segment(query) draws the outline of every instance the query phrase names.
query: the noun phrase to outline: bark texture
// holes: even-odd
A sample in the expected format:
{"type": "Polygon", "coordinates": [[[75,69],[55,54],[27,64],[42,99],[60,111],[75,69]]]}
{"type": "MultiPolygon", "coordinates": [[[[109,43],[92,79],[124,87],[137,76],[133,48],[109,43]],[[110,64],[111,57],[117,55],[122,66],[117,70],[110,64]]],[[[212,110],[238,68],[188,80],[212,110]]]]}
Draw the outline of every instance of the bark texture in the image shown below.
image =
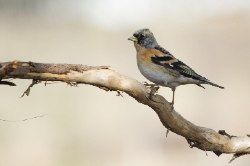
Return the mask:
{"type": "MultiPolygon", "coordinates": [[[[163,125],[169,130],[185,138],[190,146],[191,147],[195,147],[205,151],[212,151],[219,156],[221,153],[232,153],[234,155],[232,160],[240,156],[250,153],[250,135],[242,136],[231,136],[222,130],[218,132],[208,128],[197,126],[184,118],[177,112],[171,109],[171,105],[166,99],[159,95],[155,95],[151,98],[149,98],[149,89],[147,88],[141,83],[127,76],[118,73],[108,68],[108,66],[99,66],[95,67],[78,64],[51,64],[15,61],[13,62],[0,62],[0,80],[12,78],[21,79],[32,79],[33,81],[31,85],[26,91],[30,91],[30,87],[37,83],[41,81],[58,81],[65,82],[71,85],[84,84],[89,84],[106,90],[115,91],[123,91],[132,97],[140,103],[147,105],[155,111],[163,125]]],[[[27,96],[29,94],[25,92],[27,96]]]]}

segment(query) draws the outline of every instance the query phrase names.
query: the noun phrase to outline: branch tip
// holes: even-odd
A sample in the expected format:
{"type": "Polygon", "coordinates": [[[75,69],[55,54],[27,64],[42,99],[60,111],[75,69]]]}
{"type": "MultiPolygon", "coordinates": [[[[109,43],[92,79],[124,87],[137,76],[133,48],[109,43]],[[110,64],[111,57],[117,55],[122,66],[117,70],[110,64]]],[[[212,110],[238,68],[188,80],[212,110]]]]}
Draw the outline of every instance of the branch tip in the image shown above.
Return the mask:
{"type": "Polygon", "coordinates": [[[120,96],[122,97],[124,96],[120,93],[124,93],[122,91],[116,90],[117,94],[116,96],[120,96]]]}
{"type": "Polygon", "coordinates": [[[236,136],[230,135],[228,133],[227,134],[225,130],[219,130],[218,133],[227,137],[230,139],[233,137],[237,137],[236,136]]]}
{"type": "Polygon", "coordinates": [[[101,86],[96,86],[99,88],[108,92],[109,91],[111,91],[109,88],[101,86]]]}
{"type": "Polygon", "coordinates": [[[122,95],[123,91],[116,90],[108,88],[109,87],[97,86],[99,88],[106,91],[106,92],[111,91],[116,91],[117,92],[116,96],[118,96],[125,97],[122,95]]]}
{"type": "Polygon", "coordinates": [[[235,159],[244,155],[249,155],[250,153],[235,153],[232,158],[229,162],[230,163],[235,160],[235,159]]]}
{"type": "Polygon", "coordinates": [[[27,89],[20,98],[22,98],[26,93],[26,96],[30,96],[29,95],[31,88],[32,87],[36,84],[37,84],[39,83],[43,81],[33,79],[32,82],[27,89]]]}
{"type": "Polygon", "coordinates": [[[206,149],[205,151],[204,149],[206,156],[208,156],[206,149]]]}
{"type": "Polygon", "coordinates": [[[167,129],[166,135],[166,139],[170,131],[170,129],[167,129]]]}
{"type": "Polygon", "coordinates": [[[12,82],[8,81],[0,81],[0,84],[4,85],[15,86],[16,86],[16,84],[12,82]]]}
{"type": "Polygon", "coordinates": [[[69,85],[72,87],[78,87],[78,83],[76,82],[66,82],[68,86],[69,85]]]}

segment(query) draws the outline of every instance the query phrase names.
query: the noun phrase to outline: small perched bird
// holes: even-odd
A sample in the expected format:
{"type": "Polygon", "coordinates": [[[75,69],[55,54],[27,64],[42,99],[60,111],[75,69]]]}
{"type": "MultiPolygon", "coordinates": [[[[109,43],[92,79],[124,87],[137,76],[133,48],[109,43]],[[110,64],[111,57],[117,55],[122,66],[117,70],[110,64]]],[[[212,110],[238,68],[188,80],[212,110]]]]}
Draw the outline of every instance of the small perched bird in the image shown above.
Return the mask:
{"type": "MultiPolygon", "coordinates": [[[[188,66],[176,58],[170,53],[158,44],[152,32],[148,29],[140,29],[134,33],[132,37],[127,39],[133,41],[136,49],[137,55],[137,64],[140,71],[142,75],[152,82],[157,86],[161,86],[170,87],[173,92],[172,102],[171,104],[173,109],[174,101],[174,96],[176,87],[181,85],[190,84],[195,84],[203,88],[205,88],[200,84],[207,84],[224,89],[224,87],[218,85],[211,82],[207,79],[198,74],[192,69],[188,66]]],[[[149,85],[151,84],[146,84],[149,85]]]]}

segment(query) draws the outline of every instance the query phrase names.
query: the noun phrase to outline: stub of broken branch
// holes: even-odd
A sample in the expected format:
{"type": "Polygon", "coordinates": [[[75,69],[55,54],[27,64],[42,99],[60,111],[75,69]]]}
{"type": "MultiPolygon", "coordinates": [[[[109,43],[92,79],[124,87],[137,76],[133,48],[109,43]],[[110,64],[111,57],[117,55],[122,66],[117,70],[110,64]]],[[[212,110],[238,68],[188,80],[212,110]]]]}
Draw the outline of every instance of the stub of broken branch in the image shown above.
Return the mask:
{"type": "MultiPolygon", "coordinates": [[[[224,153],[231,153],[235,155],[232,160],[240,156],[245,155],[250,153],[250,136],[232,136],[228,134],[222,129],[219,133],[211,129],[195,125],[184,118],[177,112],[173,110],[170,104],[166,99],[159,95],[150,96],[150,91],[141,83],[127,76],[118,73],[110,69],[106,66],[100,66],[94,67],[78,64],[49,64],[26,62],[18,62],[15,69],[2,75],[2,79],[16,78],[21,79],[32,79],[33,81],[30,87],[26,91],[24,94],[28,95],[32,86],[39,82],[33,82],[36,81],[61,81],[73,86],[80,84],[87,84],[95,86],[108,91],[116,91],[121,96],[121,92],[125,92],[139,102],[152,108],[157,114],[163,125],[169,130],[185,138],[191,148],[195,147],[204,151],[212,151],[218,156],[224,153]]],[[[4,67],[10,65],[11,67],[11,62],[0,63],[3,69],[4,67]]]]}

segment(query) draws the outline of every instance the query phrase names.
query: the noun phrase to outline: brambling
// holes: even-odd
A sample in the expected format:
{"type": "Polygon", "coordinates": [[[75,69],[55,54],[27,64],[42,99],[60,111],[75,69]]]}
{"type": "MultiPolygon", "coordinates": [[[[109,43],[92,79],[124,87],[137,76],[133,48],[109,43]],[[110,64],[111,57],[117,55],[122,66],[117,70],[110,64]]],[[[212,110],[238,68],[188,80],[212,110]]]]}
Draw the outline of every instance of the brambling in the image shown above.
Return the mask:
{"type": "MultiPolygon", "coordinates": [[[[190,84],[195,84],[203,88],[205,88],[200,84],[207,84],[223,89],[225,88],[211,82],[207,79],[198,74],[192,69],[188,66],[179,60],[175,58],[172,54],[158,44],[152,32],[148,29],[140,29],[134,33],[132,37],[127,39],[133,41],[136,49],[137,55],[137,64],[140,71],[142,75],[152,82],[157,86],[163,86],[171,88],[173,92],[172,101],[171,105],[173,109],[174,101],[174,96],[176,88],[181,85],[190,84]]],[[[153,94],[158,90],[154,90],[153,94]]],[[[148,85],[153,85],[151,84],[145,84],[148,85]]]]}

